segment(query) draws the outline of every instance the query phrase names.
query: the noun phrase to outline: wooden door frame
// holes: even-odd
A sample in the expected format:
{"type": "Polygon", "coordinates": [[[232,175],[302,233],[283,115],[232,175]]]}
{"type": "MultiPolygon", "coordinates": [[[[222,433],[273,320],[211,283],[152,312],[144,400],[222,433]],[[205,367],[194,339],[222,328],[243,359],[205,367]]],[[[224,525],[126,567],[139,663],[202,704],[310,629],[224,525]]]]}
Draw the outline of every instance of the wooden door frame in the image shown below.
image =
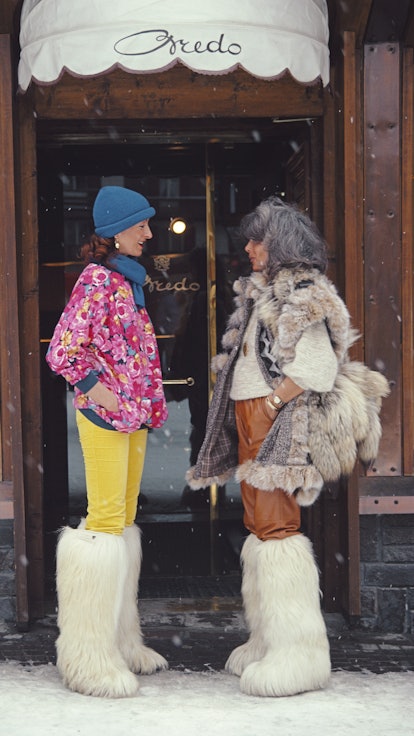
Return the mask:
{"type": "MultiPolygon", "coordinates": [[[[41,87],[32,86],[27,93],[17,99],[20,110],[20,139],[22,190],[25,204],[21,206],[22,257],[30,274],[22,291],[23,301],[28,300],[31,313],[38,313],[37,265],[37,221],[26,213],[36,211],[36,138],[35,112],[36,120],[63,128],[67,125],[76,128],[77,122],[90,121],[91,125],[114,124],[119,120],[193,119],[197,127],[197,119],[210,118],[212,114],[218,118],[316,118],[321,121],[330,146],[324,152],[323,171],[324,191],[323,225],[328,233],[335,233],[336,203],[335,188],[328,184],[333,181],[336,163],[335,152],[335,135],[325,122],[327,114],[331,123],[335,113],[331,93],[318,85],[308,87],[296,83],[289,75],[272,82],[255,79],[241,70],[216,78],[198,75],[179,65],[169,71],[161,74],[135,75],[118,70],[96,79],[75,79],[66,73],[56,85],[41,87]]],[[[25,433],[26,450],[41,464],[41,426],[35,434],[33,427],[40,425],[39,369],[32,374],[25,372],[23,379],[24,397],[32,396],[32,400],[25,400],[24,414],[35,419],[31,431],[25,433]]],[[[34,529],[33,550],[36,560],[41,549],[39,545],[42,485],[40,475],[36,478],[32,475],[26,484],[26,500],[30,509],[28,521],[29,527],[34,529]]],[[[351,575],[347,572],[346,592],[343,597],[346,608],[352,599],[352,612],[358,611],[359,578],[359,545],[352,562],[354,571],[351,575]],[[349,579],[354,579],[354,598],[348,594],[349,579]]],[[[38,334],[22,329],[22,349],[26,355],[29,351],[39,358],[38,334]]],[[[43,582],[38,570],[31,579],[30,598],[35,603],[31,610],[38,610],[38,603],[43,594],[43,582]]],[[[347,528],[354,528],[359,515],[354,503],[346,509],[347,528]]],[[[23,325],[29,325],[29,312],[27,308],[23,310],[23,325]]],[[[359,493],[357,487],[351,498],[359,493]]],[[[350,547],[347,533],[346,546],[350,547]]]]}
{"type": "Polygon", "coordinates": [[[13,125],[14,114],[11,39],[9,35],[3,33],[0,37],[0,67],[2,71],[0,83],[0,175],[3,181],[0,200],[0,218],[3,228],[3,236],[0,242],[0,307],[1,319],[0,342],[1,368],[1,416],[0,420],[1,436],[0,513],[0,518],[14,519],[14,543],[16,587],[16,619],[20,628],[26,628],[29,620],[26,533],[26,514],[24,488],[21,390],[22,376],[19,345],[20,325],[20,313],[18,297],[18,273],[17,250],[12,247],[16,241],[15,160],[13,125]]]}
{"type": "MultiPolygon", "coordinates": [[[[16,433],[13,462],[3,441],[3,480],[0,484],[0,509],[10,509],[13,488],[19,522],[16,528],[16,555],[24,550],[26,530],[28,535],[29,578],[32,615],[42,596],[42,551],[41,544],[42,490],[41,467],[42,457],[38,334],[35,334],[38,311],[37,260],[36,122],[34,117],[61,125],[87,119],[92,127],[102,121],[193,118],[212,117],[322,117],[324,130],[324,191],[323,226],[325,237],[333,247],[330,260],[331,275],[345,299],[355,326],[364,332],[364,279],[361,246],[364,237],[361,150],[363,142],[361,77],[363,66],[361,51],[369,21],[382,13],[382,4],[373,0],[350,0],[346,3],[328,0],[330,21],[331,81],[329,90],[296,84],[289,75],[271,82],[255,79],[241,71],[217,77],[200,75],[178,65],[166,73],[138,75],[117,71],[96,78],[76,79],[65,73],[58,83],[43,87],[31,86],[26,94],[18,97],[15,149],[18,158],[16,171],[17,245],[16,303],[19,296],[20,340],[23,437],[16,433]],[[25,460],[23,477],[18,478],[23,461],[21,446],[22,438],[25,460]],[[14,489],[11,478],[12,463],[17,480],[14,489]]],[[[413,298],[412,267],[413,196],[412,167],[413,160],[412,53],[414,34],[414,12],[411,8],[405,35],[404,75],[403,156],[402,179],[404,234],[402,246],[406,265],[402,295],[404,315],[403,395],[409,397],[413,395],[412,306],[413,298]]],[[[357,469],[340,494],[341,518],[346,519],[344,581],[341,590],[344,608],[352,616],[359,616],[359,518],[358,499],[367,479],[359,477],[357,469]]],[[[403,471],[407,476],[413,473],[413,405],[407,399],[404,403],[403,471]]],[[[0,20],[11,33],[13,15],[16,39],[22,0],[5,0],[0,11],[0,20]]],[[[3,199],[8,232],[13,239],[13,201],[3,199]]],[[[5,192],[12,191],[13,174],[11,162],[6,159],[7,186],[5,192]]],[[[0,132],[10,137],[9,122],[0,111],[0,132]]],[[[354,347],[352,357],[364,359],[363,345],[361,341],[354,347]]],[[[2,397],[7,383],[7,363],[2,364],[2,397]]],[[[10,375],[13,381],[18,379],[14,352],[10,375]]],[[[5,109],[9,109],[8,86],[0,94],[6,94],[5,109]]],[[[5,284],[13,301],[13,283],[5,284]]],[[[10,324],[17,325],[14,311],[10,324]]]]}

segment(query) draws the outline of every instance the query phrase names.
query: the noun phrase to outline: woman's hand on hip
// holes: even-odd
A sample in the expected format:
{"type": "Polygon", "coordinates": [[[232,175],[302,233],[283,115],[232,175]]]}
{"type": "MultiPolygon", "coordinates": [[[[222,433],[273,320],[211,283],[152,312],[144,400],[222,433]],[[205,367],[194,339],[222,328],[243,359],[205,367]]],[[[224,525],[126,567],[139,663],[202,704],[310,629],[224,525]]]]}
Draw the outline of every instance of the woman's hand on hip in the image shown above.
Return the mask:
{"type": "Polygon", "coordinates": [[[107,410],[113,413],[117,413],[119,409],[118,399],[114,393],[100,382],[97,382],[88,392],[87,390],[86,395],[92,399],[94,403],[98,404],[107,410]]]}

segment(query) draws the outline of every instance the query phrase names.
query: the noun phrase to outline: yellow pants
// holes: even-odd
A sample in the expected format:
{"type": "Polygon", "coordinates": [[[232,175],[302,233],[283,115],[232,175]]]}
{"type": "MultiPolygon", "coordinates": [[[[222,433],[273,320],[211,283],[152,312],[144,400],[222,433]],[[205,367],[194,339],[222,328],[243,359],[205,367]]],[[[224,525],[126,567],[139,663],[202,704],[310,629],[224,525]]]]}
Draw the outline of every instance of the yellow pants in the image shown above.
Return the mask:
{"type": "Polygon", "coordinates": [[[139,491],[144,465],[148,431],[144,428],[130,434],[105,429],[97,426],[77,411],[76,418],[84,460],[88,505],[86,521],[86,529],[120,535],[126,527],[134,523],[136,515],[139,491]]]}

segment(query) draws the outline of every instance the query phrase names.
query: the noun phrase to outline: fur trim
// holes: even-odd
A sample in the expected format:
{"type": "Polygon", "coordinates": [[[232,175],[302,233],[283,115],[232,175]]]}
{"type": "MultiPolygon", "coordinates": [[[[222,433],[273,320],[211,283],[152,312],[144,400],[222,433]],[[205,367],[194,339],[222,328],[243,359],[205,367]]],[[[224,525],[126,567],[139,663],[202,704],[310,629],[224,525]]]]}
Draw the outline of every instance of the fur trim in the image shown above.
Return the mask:
{"type": "Polygon", "coordinates": [[[289,495],[296,494],[296,499],[299,505],[304,506],[311,505],[319,495],[322,489],[324,481],[319,471],[311,465],[301,466],[263,465],[254,460],[249,460],[237,469],[235,476],[238,481],[245,481],[261,490],[271,492],[276,488],[282,489],[289,495]]]}
{"type": "Polygon", "coordinates": [[[126,697],[136,695],[138,688],[138,680],[129,670],[117,646],[117,627],[123,602],[123,594],[126,578],[127,558],[125,542],[121,536],[86,530],[66,527],[61,534],[57,546],[57,580],[59,636],[56,643],[57,655],[57,667],[67,688],[83,694],[105,697],[126,697]]]}
{"type": "Polygon", "coordinates": [[[243,671],[240,681],[241,691],[249,695],[279,697],[322,688],[327,685],[331,669],[328,640],[325,625],[320,608],[319,577],[309,539],[302,535],[296,535],[280,540],[267,540],[257,550],[257,594],[261,632],[266,652],[265,656],[258,661],[250,663],[243,671]]]}
{"type": "Polygon", "coordinates": [[[341,365],[333,390],[325,394],[311,394],[309,401],[309,450],[313,464],[317,467],[325,481],[335,481],[342,475],[346,476],[351,474],[358,457],[366,464],[371,463],[377,455],[381,434],[381,426],[379,416],[382,398],[389,394],[389,384],[382,374],[371,370],[362,363],[351,361],[341,365]]]}
{"type": "MultiPolygon", "coordinates": [[[[222,485],[237,471],[237,480],[245,480],[260,489],[271,491],[276,487],[296,496],[298,504],[305,506],[313,503],[318,496],[324,482],[334,481],[351,473],[358,458],[364,463],[371,463],[376,457],[381,435],[380,412],[382,399],[390,392],[385,377],[361,363],[348,361],[348,350],[358,337],[357,332],[351,328],[349,314],[333,283],[317,270],[299,269],[282,269],[270,283],[261,272],[239,279],[234,286],[236,308],[231,316],[222,342],[227,353],[216,356],[214,366],[218,374],[207,423],[206,437],[195,468],[189,470],[186,476],[189,486],[196,491],[213,483],[222,485]],[[283,376],[284,365],[294,359],[296,345],[302,334],[311,325],[322,322],[326,324],[338,362],[338,374],[333,389],[325,394],[307,391],[288,404],[275,422],[261,445],[256,459],[237,468],[237,440],[232,402],[229,397],[233,368],[254,301],[257,306],[259,319],[271,337],[273,355],[283,376]]],[[[266,380],[272,386],[272,376],[265,374],[265,365],[258,353],[258,359],[266,380]]]]}
{"type": "Polygon", "coordinates": [[[223,369],[227,362],[229,357],[227,353],[220,353],[212,358],[211,364],[211,368],[212,372],[217,373],[221,370],[223,369]]]}
{"type": "Polygon", "coordinates": [[[187,482],[191,489],[195,490],[199,490],[207,487],[211,485],[216,484],[219,486],[223,486],[228,480],[234,477],[235,472],[236,468],[233,468],[222,474],[218,476],[204,477],[203,478],[199,477],[195,478],[194,475],[195,470],[195,466],[193,466],[185,473],[185,478],[187,482]]]}
{"type": "Polygon", "coordinates": [[[127,552],[127,572],[123,598],[118,625],[118,644],[120,652],[131,671],[136,673],[151,674],[158,670],[168,669],[168,662],[153,649],[144,644],[140,623],[137,601],[137,595],[142,559],[141,530],[134,524],[125,528],[123,535],[127,552]]]}
{"type": "Polygon", "coordinates": [[[260,607],[258,603],[257,574],[257,564],[258,550],[265,542],[261,541],[253,534],[249,534],[244,543],[240,554],[242,569],[242,584],[241,588],[243,603],[244,613],[250,635],[248,641],[232,651],[225,664],[226,671],[234,675],[240,676],[246,667],[252,662],[262,659],[266,652],[263,637],[260,616],[260,607]]]}
{"type": "Polygon", "coordinates": [[[326,277],[315,270],[298,270],[282,269],[273,282],[269,283],[263,291],[258,303],[259,317],[271,331],[275,339],[274,351],[278,356],[282,366],[294,358],[296,344],[306,328],[313,324],[326,321],[330,334],[333,347],[339,361],[343,361],[351,343],[356,340],[356,332],[350,329],[350,320],[348,311],[344,303],[340,298],[335,287],[326,277]],[[306,282],[306,288],[300,288],[301,282],[306,282]]]}
{"type": "Polygon", "coordinates": [[[226,331],[222,339],[222,345],[225,350],[231,350],[235,343],[239,335],[239,330],[235,328],[226,331]]]}
{"type": "Polygon", "coordinates": [[[257,302],[259,318],[274,337],[273,351],[283,370],[283,364],[293,360],[296,343],[305,329],[312,324],[323,321],[327,322],[333,346],[339,361],[345,360],[348,349],[358,338],[358,333],[350,327],[350,319],[348,311],[332,282],[317,270],[298,269],[282,269],[272,282],[267,282],[262,273],[255,273],[246,278],[242,278],[235,282],[234,289],[237,295],[235,302],[236,308],[229,320],[227,330],[222,339],[223,349],[230,350],[236,346],[244,316],[246,300],[251,299],[257,302]],[[303,281],[310,282],[307,288],[297,288],[303,281]]]}

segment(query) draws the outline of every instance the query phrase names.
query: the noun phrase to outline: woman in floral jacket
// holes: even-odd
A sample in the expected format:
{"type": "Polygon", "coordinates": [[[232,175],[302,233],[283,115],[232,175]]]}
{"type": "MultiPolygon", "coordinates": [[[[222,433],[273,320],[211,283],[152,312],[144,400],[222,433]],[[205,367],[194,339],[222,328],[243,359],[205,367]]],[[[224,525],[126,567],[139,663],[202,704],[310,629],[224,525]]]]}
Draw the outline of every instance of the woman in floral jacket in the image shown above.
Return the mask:
{"type": "Polygon", "coordinates": [[[95,233],[81,251],[85,265],[54,332],[46,358],[51,369],[66,379],[74,388],[77,425],[85,463],[88,509],[86,518],[76,530],[66,526],[61,532],[57,549],[57,580],[59,636],[57,642],[57,665],[66,685],[71,689],[85,694],[118,697],[135,695],[138,689],[137,672],[149,673],[168,666],[165,659],[143,644],[136,601],[141,559],[140,531],[134,523],[145,455],[148,428],[161,428],[167,417],[160,363],[154,330],[145,307],[143,288],[146,272],[138,260],[146,241],[152,237],[149,220],[156,212],[141,194],[125,188],[109,186],[98,191],[93,210],[95,233]]]}

